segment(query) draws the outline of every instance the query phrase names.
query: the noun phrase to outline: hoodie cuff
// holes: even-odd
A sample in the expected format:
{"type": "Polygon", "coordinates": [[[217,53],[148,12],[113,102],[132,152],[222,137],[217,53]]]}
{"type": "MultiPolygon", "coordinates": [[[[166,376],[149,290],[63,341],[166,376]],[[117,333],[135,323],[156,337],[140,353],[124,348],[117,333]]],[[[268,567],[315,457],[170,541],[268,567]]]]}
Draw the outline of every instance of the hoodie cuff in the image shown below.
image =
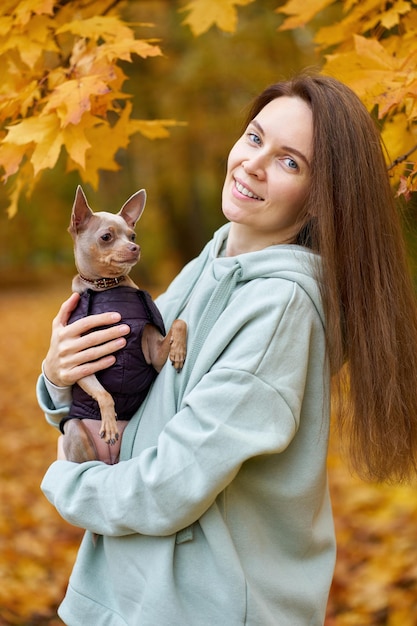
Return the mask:
{"type": "Polygon", "coordinates": [[[72,399],[72,386],[65,387],[61,387],[56,385],[49,380],[45,374],[44,369],[44,362],[42,362],[42,373],[46,389],[49,394],[52,403],[56,409],[59,409],[70,406],[72,399]]]}

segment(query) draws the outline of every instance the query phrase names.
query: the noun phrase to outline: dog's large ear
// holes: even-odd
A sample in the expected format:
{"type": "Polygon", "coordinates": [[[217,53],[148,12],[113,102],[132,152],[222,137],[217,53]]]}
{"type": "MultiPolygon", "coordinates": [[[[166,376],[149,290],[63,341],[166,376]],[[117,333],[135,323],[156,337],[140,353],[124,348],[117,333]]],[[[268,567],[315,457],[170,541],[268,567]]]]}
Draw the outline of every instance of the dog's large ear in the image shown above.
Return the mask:
{"type": "Polygon", "coordinates": [[[134,228],[137,222],[141,216],[143,212],[145,206],[146,200],[146,192],[143,188],[131,196],[125,203],[120,211],[118,215],[122,217],[131,228],[134,228]]]}
{"type": "Polygon", "coordinates": [[[85,228],[88,222],[94,214],[89,206],[85,195],[80,185],[78,185],[72,210],[70,226],[68,230],[73,235],[77,234],[81,230],[85,228]]]}

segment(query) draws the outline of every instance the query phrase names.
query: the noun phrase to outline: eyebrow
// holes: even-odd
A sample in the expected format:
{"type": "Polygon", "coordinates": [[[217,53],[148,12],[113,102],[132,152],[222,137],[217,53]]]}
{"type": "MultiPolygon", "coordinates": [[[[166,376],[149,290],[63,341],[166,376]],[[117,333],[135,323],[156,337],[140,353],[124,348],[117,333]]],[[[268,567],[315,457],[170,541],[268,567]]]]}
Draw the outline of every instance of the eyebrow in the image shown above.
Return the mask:
{"type": "MultiPolygon", "coordinates": [[[[306,167],[310,167],[310,164],[308,160],[304,154],[297,149],[289,146],[281,146],[281,149],[289,152],[297,156],[304,161],[304,163],[308,166],[306,167]]],[[[255,119],[251,120],[251,124],[255,126],[263,136],[265,134],[264,130],[259,122],[255,119]]]]}

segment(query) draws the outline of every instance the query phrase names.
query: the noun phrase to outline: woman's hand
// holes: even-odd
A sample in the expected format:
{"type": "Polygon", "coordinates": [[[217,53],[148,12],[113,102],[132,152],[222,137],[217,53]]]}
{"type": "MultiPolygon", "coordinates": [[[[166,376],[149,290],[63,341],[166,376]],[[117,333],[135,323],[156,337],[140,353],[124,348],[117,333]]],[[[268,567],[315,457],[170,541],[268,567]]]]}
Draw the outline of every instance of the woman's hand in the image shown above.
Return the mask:
{"type": "Polygon", "coordinates": [[[70,386],[80,379],[110,366],[115,362],[114,352],[123,348],[126,344],[125,336],[131,331],[127,324],[118,324],[121,318],[120,314],[112,312],[88,316],[68,325],[69,317],[77,305],[80,295],[73,293],[70,298],[63,303],[57,315],[53,321],[50,346],[44,362],[44,372],[48,379],[57,386],[70,386]],[[116,323],[117,325],[94,331],[94,328],[106,326],[116,323]]]}

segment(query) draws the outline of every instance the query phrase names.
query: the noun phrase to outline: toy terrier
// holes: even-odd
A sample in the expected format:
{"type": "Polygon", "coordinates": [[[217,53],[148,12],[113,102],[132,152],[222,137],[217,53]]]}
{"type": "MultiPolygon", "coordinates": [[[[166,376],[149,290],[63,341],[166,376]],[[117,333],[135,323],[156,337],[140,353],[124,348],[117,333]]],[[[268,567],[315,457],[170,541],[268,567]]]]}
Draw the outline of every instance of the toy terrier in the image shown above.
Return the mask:
{"type": "Polygon", "coordinates": [[[109,311],[118,311],[122,317],[121,322],[126,323],[131,327],[125,348],[115,353],[116,361],[112,366],[94,375],[84,377],[73,386],[73,400],[68,416],[63,419],[60,425],[65,453],[68,460],[78,462],[98,459],[110,464],[116,463],[119,458],[122,432],[144,399],[153,381],[169,357],[176,370],[180,372],[185,361],[187,328],[184,321],[176,319],[166,335],[161,314],[149,294],[137,287],[128,274],[140,257],[140,246],[136,243],[135,226],[142,214],[146,200],[146,191],[142,189],[130,197],[117,214],[105,212],[93,212],[89,206],[82,188],[78,185],[73,206],[69,230],[74,242],[74,256],[78,274],[73,278],[72,289],[82,295],[77,307],[72,314],[69,323],[87,315],[109,311]]]}

